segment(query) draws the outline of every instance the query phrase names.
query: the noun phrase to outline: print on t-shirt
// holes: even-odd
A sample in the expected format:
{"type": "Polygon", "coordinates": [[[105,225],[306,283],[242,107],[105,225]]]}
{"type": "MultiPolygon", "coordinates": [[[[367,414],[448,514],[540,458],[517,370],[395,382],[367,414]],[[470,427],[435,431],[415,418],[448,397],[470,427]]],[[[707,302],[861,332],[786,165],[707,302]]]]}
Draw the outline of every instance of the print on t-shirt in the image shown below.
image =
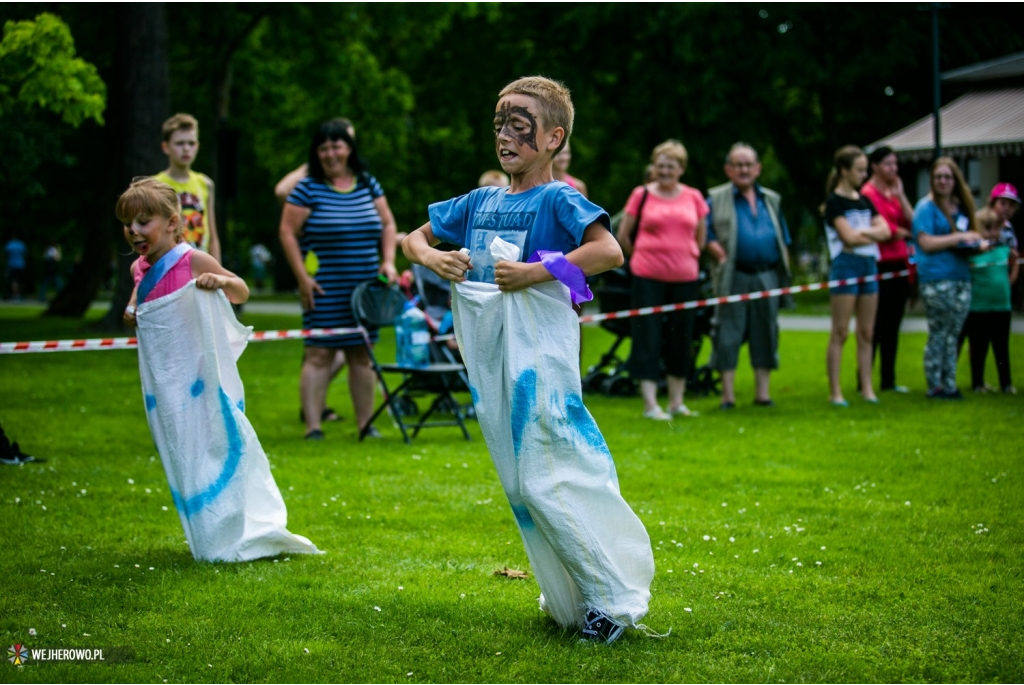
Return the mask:
{"type": "Polygon", "coordinates": [[[208,248],[205,241],[206,233],[204,222],[204,215],[205,209],[201,198],[191,192],[185,191],[177,194],[182,208],[182,221],[184,229],[184,240],[193,246],[204,250],[208,248]]]}
{"type": "Polygon", "coordinates": [[[875,242],[850,248],[844,245],[834,224],[835,219],[840,216],[845,218],[850,228],[854,231],[863,231],[871,228],[873,218],[878,212],[867,197],[861,195],[856,199],[850,199],[833,193],[826,201],[825,215],[826,223],[826,235],[829,247],[830,257],[834,260],[844,251],[867,257],[879,258],[878,244],[875,242]]]}
{"type": "Polygon", "coordinates": [[[473,268],[466,274],[467,281],[494,283],[494,268],[496,261],[490,251],[491,244],[496,237],[517,246],[520,252],[520,262],[525,258],[523,254],[529,233],[536,219],[536,212],[491,212],[479,211],[474,214],[472,227],[469,232],[468,247],[470,251],[470,261],[473,268]]]}

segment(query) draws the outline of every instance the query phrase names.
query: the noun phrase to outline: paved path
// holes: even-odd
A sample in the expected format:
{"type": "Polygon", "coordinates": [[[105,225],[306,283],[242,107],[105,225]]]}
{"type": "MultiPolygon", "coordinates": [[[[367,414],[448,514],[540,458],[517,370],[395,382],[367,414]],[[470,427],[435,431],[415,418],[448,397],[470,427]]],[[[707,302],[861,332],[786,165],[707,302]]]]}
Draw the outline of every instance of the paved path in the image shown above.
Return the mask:
{"type": "MultiPolygon", "coordinates": [[[[779,316],[781,330],[826,332],[830,330],[830,318],[822,315],[792,315],[784,314],[779,316]]],[[[301,313],[298,302],[268,301],[254,301],[244,305],[244,311],[261,314],[293,315],[298,317],[301,313]]],[[[927,333],[926,318],[918,315],[912,315],[904,318],[900,331],[908,333],[927,333]]],[[[1024,315],[1015,312],[1011,329],[1013,334],[1024,335],[1024,315]]],[[[18,303],[3,301],[4,305],[42,308],[41,304],[35,301],[18,303]]],[[[92,308],[106,310],[109,306],[108,302],[94,302],[92,308]]],[[[851,331],[855,322],[851,321],[851,331]]]]}

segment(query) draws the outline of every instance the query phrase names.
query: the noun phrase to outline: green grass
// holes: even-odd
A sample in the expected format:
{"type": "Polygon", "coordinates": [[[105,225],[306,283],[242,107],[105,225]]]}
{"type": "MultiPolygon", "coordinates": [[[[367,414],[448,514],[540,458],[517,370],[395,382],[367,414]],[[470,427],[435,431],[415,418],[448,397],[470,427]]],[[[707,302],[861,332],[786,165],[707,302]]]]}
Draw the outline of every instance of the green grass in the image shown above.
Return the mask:
{"type": "MultiPolygon", "coordinates": [[[[135,660],[121,664],[0,666],[0,682],[691,682],[695,681],[790,682],[1020,682],[1023,678],[1024,489],[1019,469],[1024,397],[970,396],[961,403],[933,403],[923,398],[922,335],[903,336],[898,379],[913,388],[909,396],[884,395],[879,407],[855,400],[851,339],[844,368],[850,409],[828,407],[824,371],[825,334],[786,332],[781,343],[782,368],[773,379],[774,409],[752,408],[752,374],[740,363],[738,409],[721,413],[714,398],[687,400],[702,417],[665,424],[640,421],[640,401],[587,396],[615,457],[624,496],[645,523],[655,545],[656,573],[647,625],[672,636],[655,640],[634,632],[609,648],[579,644],[536,609],[536,581],[496,578],[495,568],[529,568],[512,516],[475,423],[468,443],[453,429],[432,429],[408,447],[385,420],[384,439],[357,444],[345,385],[338,383],[329,400],[348,420],[326,426],[327,441],[307,445],[296,418],[300,342],[253,343],[240,361],[248,408],[288,507],[290,529],[311,539],[328,553],[237,564],[196,564],[189,553],[145,421],[134,350],[0,356],[0,420],[6,430],[47,463],[0,468],[0,513],[5,526],[0,641],[39,647],[129,646],[135,660]]],[[[0,339],[20,340],[89,335],[78,322],[36,318],[0,308],[0,339]]],[[[585,365],[593,362],[612,340],[602,329],[586,328],[585,365]]],[[[247,315],[257,329],[297,326],[296,318],[247,315]]],[[[1018,374],[1024,365],[1020,336],[1011,342],[1018,374]]],[[[379,353],[394,354],[386,337],[379,353]]]]}

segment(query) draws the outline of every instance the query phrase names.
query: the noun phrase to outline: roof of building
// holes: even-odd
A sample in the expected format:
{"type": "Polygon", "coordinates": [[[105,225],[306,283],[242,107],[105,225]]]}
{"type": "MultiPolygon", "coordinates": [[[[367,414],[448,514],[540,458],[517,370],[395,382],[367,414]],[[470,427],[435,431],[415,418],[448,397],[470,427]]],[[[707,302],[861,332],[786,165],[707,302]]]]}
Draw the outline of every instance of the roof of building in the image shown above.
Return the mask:
{"type": "MultiPolygon", "coordinates": [[[[944,154],[956,156],[999,156],[1024,154],[1024,87],[969,93],[940,108],[940,140],[944,154]]],[[[933,134],[933,115],[928,116],[868,146],[868,151],[887,145],[897,152],[900,159],[907,161],[923,161],[931,159],[934,145],[933,134]]]]}
{"type": "Polygon", "coordinates": [[[942,73],[941,78],[944,83],[970,83],[980,81],[988,81],[1016,77],[1024,75],[1024,52],[1021,52],[982,62],[942,73]]]}

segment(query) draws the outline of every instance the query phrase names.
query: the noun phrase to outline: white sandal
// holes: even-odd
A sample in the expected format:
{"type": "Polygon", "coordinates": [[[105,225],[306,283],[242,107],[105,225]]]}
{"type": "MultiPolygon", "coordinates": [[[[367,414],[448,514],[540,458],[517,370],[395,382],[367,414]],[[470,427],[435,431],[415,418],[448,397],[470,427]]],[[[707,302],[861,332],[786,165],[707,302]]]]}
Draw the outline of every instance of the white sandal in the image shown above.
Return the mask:
{"type": "Polygon", "coordinates": [[[676,408],[668,410],[671,416],[681,416],[690,418],[700,416],[699,412],[691,410],[684,404],[676,408]]]}

